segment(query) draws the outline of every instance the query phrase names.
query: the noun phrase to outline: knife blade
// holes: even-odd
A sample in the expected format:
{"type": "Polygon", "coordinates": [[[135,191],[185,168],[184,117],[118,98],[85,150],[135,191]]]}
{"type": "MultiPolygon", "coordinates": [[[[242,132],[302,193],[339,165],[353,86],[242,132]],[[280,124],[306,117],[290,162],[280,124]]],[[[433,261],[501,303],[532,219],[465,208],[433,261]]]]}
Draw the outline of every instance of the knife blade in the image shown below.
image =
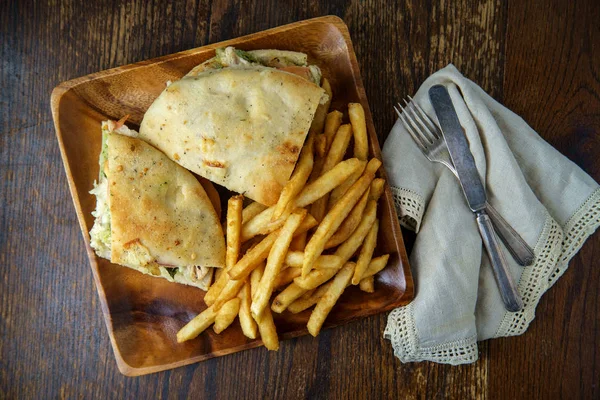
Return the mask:
{"type": "Polygon", "coordinates": [[[442,85],[434,85],[429,90],[429,96],[438,119],[439,124],[451,158],[455,167],[461,187],[470,209],[475,213],[479,230],[485,247],[488,253],[489,257],[505,308],[509,311],[515,312],[522,309],[523,304],[513,280],[492,225],[491,221],[486,211],[487,196],[482,182],[479,176],[473,156],[470,150],[466,136],[446,87],[442,85]]]}

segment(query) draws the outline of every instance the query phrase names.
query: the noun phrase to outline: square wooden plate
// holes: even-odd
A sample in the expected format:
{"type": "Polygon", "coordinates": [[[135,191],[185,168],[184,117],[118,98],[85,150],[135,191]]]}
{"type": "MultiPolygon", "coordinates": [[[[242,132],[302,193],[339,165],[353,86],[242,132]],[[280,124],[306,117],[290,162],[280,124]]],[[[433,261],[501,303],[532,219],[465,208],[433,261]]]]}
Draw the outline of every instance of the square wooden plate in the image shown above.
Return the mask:
{"type": "MultiPolygon", "coordinates": [[[[231,45],[245,50],[273,48],[306,52],[310,62],[319,66],[332,85],[334,96],[332,108],[345,111],[348,102],[361,102],[365,110],[371,155],[381,159],[380,149],[347,27],[342,20],[333,15],[282,26],[259,33],[97,73],[62,83],[52,93],[51,105],[58,140],[69,186],[84,239],[118,367],[123,374],[133,376],[160,371],[259,346],[261,340],[250,340],[243,336],[238,321],[218,336],[210,328],[194,340],[181,344],[176,343],[176,332],[205,307],[203,300],[204,292],[199,289],[150,277],[125,267],[118,266],[96,256],[89,244],[89,231],[93,224],[92,212],[95,208],[95,197],[89,193],[98,174],[98,158],[101,142],[100,122],[108,118],[117,119],[130,113],[129,123],[139,124],[145,111],[164,88],[167,81],[179,79],[193,67],[214,55],[215,48],[231,45]]],[[[391,253],[389,264],[376,278],[376,293],[369,294],[352,287],[346,291],[327,319],[326,326],[334,326],[410,303],[413,297],[413,283],[390,189],[387,185],[378,210],[381,226],[377,254],[391,253]]],[[[274,316],[281,339],[305,335],[310,310],[296,315],[286,312],[274,316]]],[[[381,168],[380,175],[386,177],[381,168]]]]}

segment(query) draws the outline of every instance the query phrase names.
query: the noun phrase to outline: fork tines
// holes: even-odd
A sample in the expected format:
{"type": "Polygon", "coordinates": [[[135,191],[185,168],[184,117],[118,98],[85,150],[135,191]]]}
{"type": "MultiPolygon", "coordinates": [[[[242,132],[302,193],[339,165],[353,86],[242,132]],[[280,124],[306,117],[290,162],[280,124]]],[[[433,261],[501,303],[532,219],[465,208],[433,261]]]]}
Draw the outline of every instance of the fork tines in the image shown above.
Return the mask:
{"type": "Polygon", "coordinates": [[[404,99],[405,106],[404,107],[399,103],[394,108],[406,129],[418,145],[425,147],[427,147],[442,137],[438,127],[417,103],[408,95],[408,100],[404,99]]]}

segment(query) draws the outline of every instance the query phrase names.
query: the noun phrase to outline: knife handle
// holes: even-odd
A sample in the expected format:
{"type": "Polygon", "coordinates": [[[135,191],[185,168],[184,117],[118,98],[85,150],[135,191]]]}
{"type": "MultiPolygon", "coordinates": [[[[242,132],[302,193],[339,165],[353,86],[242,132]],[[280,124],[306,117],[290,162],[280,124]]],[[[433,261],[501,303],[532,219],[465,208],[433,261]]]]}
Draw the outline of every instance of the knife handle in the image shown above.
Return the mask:
{"type": "Polygon", "coordinates": [[[497,234],[504,243],[511,254],[517,263],[522,266],[527,266],[532,264],[535,258],[533,250],[499,213],[488,202],[486,209],[489,216],[492,221],[497,234]]]}
{"type": "Polygon", "coordinates": [[[490,218],[484,210],[477,213],[477,221],[481,236],[491,262],[493,270],[500,292],[503,301],[506,309],[511,312],[520,311],[523,307],[523,303],[509,270],[501,248],[496,237],[490,218]]]}

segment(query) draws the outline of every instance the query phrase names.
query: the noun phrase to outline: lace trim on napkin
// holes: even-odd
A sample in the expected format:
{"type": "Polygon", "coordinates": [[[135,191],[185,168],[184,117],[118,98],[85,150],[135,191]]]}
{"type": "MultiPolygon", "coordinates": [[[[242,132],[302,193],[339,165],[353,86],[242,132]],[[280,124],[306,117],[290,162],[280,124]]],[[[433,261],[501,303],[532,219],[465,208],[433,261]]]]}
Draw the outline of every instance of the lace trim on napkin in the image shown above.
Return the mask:
{"type": "Polygon", "coordinates": [[[522,311],[515,313],[506,313],[495,336],[498,337],[519,335],[524,333],[535,316],[535,310],[542,294],[552,286],[567,269],[569,261],[579,250],[588,237],[600,226],[600,189],[597,189],[568,221],[563,230],[554,219],[548,216],[543,232],[534,251],[536,255],[535,265],[525,268],[519,283],[519,292],[523,295],[524,307],[522,311]]]}
{"type": "Polygon", "coordinates": [[[476,335],[465,339],[430,347],[419,347],[413,315],[412,303],[404,307],[397,308],[390,313],[384,335],[385,338],[391,341],[395,356],[399,358],[402,362],[416,362],[425,360],[455,365],[475,362],[478,358],[477,338],[476,335]]]}
{"type": "Polygon", "coordinates": [[[422,196],[411,190],[397,187],[390,185],[393,196],[395,206],[398,216],[400,224],[406,228],[418,233],[424,212],[424,206],[425,202],[422,196]]]}

